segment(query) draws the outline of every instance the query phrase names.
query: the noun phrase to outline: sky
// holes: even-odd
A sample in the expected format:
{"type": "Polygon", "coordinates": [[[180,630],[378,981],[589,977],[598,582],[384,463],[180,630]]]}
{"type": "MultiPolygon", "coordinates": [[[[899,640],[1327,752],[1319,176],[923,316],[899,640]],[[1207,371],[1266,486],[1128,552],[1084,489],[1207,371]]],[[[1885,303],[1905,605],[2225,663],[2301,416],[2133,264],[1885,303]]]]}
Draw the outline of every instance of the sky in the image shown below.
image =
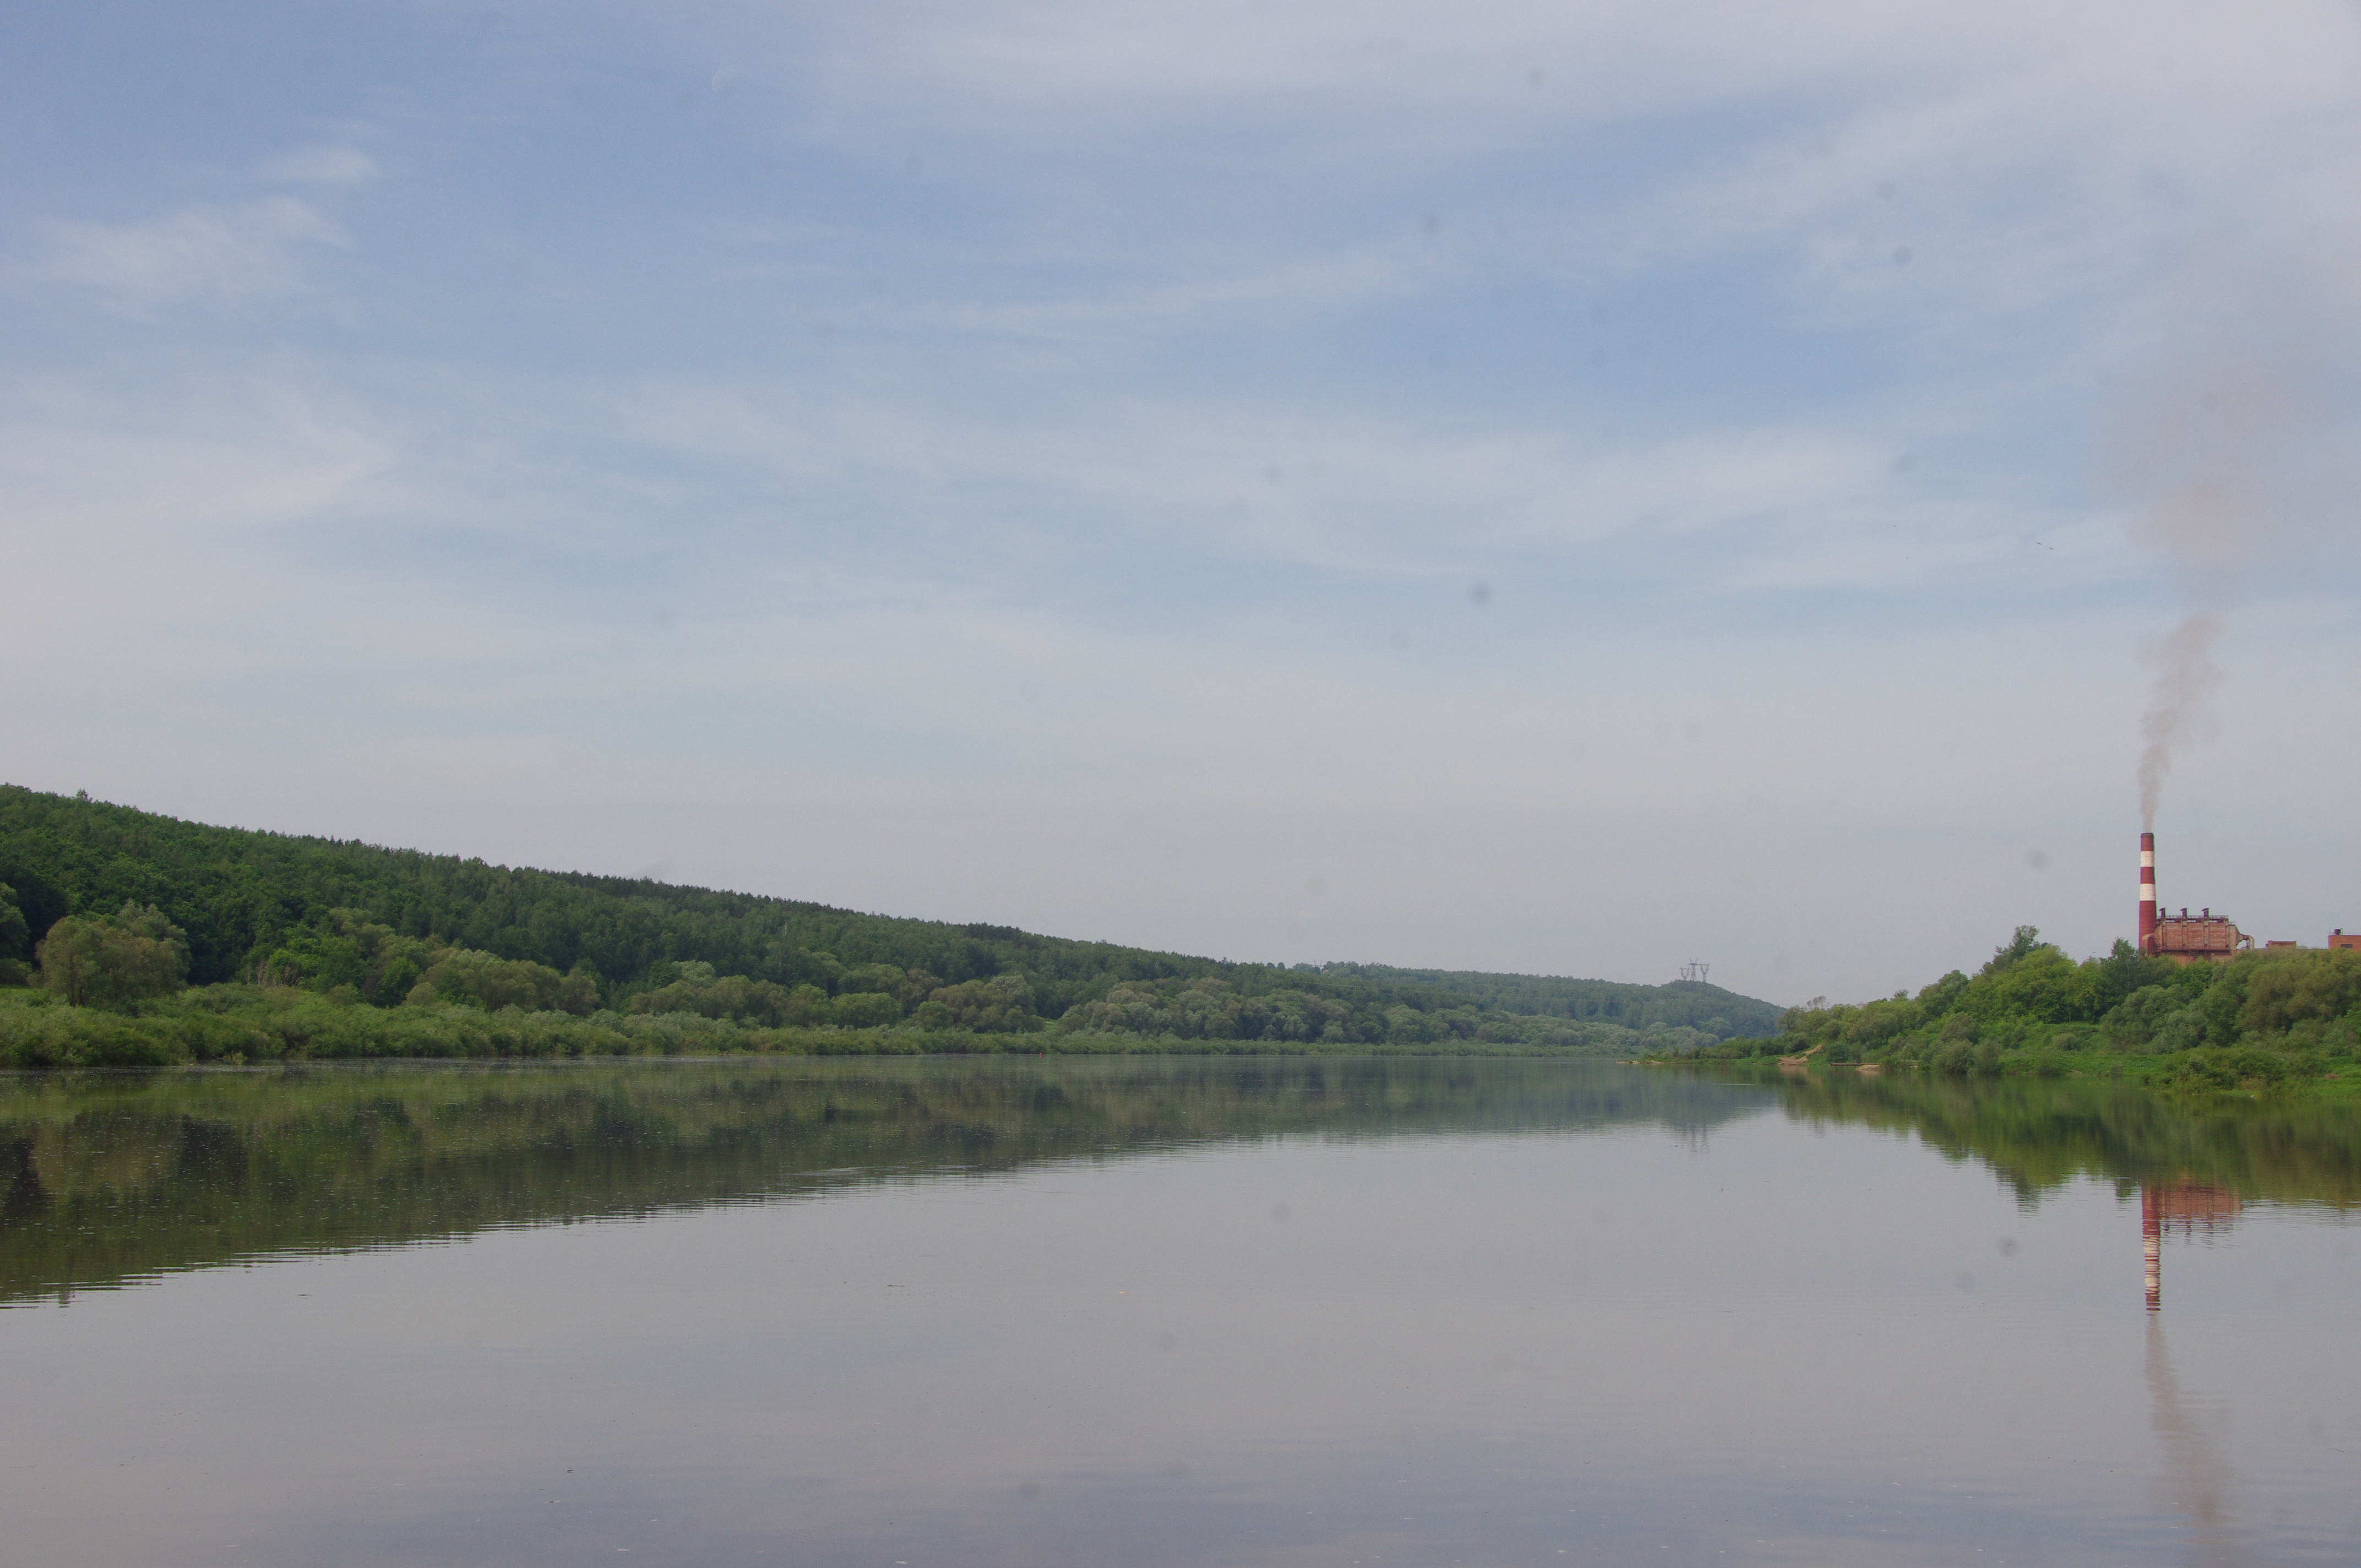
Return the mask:
{"type": "Polygon", "coordinates": [[[2131,931],[2147,752],[2165,903],[2224,910],[2261,938],[2358,928],[2361,495],[2361,7],[2345,3],[1640,4],[1631,0],[744,4],[93,3],[0,13],[0,779],[191,817],[1265,961],[1355,960],[1661,981],[1702,960],[1716,982],[1778,1002],[1882,995],[1979,962],[2027,922],[2080,957],[2131,931]]]}

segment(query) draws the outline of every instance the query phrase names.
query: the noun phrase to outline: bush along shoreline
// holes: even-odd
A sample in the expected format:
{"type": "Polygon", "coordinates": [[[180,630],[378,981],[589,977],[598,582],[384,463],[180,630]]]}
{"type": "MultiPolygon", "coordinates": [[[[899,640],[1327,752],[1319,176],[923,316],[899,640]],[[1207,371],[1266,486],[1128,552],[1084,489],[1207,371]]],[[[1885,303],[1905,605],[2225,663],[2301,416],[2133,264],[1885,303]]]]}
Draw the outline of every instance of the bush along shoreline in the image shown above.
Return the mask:
{"type": "Polygon", "coordinates": [[[1534,1054],[1632,1057],[1646,1049],[1713,1040],[1704,1030],[1505,1014],[1455,997],[1431,998],[1425,1007],[1282,988],[1247,994],[1214,976],[1117,983],[1052,1021],[1040,1015],[1029,979],[1018,970],[950,984],[926,971],[883,963],[833,967],[835,989],[719,974],[704,960],[665,962],[653,989],[635,989],[620,1008],[603,1003],[596,976],[405,938],[343,909],[257,963],[253,979],[189,987],[184,935],[157,907],[126,904],[115,915],[62,917],[35,949],[37,986],[0,988],[0,1069],[124,1068],[399,1058],[442,1058],[711,1055],[757,1051],[803,1055],[949,1053],[1534,1054]]]}
{"type": "Polygon", "coordinates": [[[1013,1032],[893,1025],[765,1025],[685,1012],[593,1012],[583,1015],[511,1004],[495,1011],[458,1003],[383,1007],[280,987],[225,985],[192,990],[127,1011],[73,1005],[43,990],[0,991],[0,1069],[25,1070],[236,1066],[373,1059],[595,1058],[625,1057],[986,1055],[1345,1055],[1629,1057],[1631,1049],[1554,1035],[1538,1043],[1511,1038],[1277,1039],[1101,1032],[1061,1025],[1013,1032]]]}
{"type": "Polygon", "coordinates": [[[1775,1036],[1650,1053],[1652,1061],[1738,1062],[1795,1068],[1975,1076],[2102,1077],[2180,1092],[2320,1092],[2361,1095],[2356,1048],[2361,1038],[2361,951],[2285,948],[2242,953],[2225,961],[2185,964],[2145,954],[2120,939],[2108,955],[2076,962],[2026,925],[1972,976],[1956,970],[1919,991],[1858,1004],[1813,1002],[1787,1011],[1775,1036]]]}

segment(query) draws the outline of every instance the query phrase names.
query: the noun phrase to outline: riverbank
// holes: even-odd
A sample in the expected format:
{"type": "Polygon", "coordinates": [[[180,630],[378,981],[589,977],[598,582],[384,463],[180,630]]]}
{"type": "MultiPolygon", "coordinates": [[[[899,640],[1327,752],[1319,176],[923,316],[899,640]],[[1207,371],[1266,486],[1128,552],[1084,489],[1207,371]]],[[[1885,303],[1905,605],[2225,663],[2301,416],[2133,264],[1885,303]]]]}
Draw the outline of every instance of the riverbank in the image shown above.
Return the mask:
{"type": "Polygon", "coordinates": [[[1614,1059],[1631,1056],[1626,1031],[1604,1043],[1566,1045],[1459,1037],[1402,1041],[1241,1039],[1052,1027],[1010,1032],[926,1028],[910,1024],[765,1027],[690,1013],[569,1013],[464,1005],[379,1007],[288,988],[214,987],[126,1012],[72,1006],[43,991],[0,988],[0,1069],[27,1070],[384,1059],[546,1059],[756,1054],[802,1057],[1038,1055],[1576,1057],[1614,1059]]]}
{"type": "Polygon", "coordinates": [[[2290,948],[2243,953],[2220,963],[2180,964],[2117,942],[2109,955],[2076,962],[2025,926],[1972,976],[1956,970],[1917,992],[1855,1004],[1815,1001],[1787,1011],[1771,1037],[1644,1053],[1654,1060],[1763,1064],[1763,1070],[1806,1070],[1949,1078],[2086,1078],[2181,1093],[2361,1096],[2361,951],[2290,948]]]}

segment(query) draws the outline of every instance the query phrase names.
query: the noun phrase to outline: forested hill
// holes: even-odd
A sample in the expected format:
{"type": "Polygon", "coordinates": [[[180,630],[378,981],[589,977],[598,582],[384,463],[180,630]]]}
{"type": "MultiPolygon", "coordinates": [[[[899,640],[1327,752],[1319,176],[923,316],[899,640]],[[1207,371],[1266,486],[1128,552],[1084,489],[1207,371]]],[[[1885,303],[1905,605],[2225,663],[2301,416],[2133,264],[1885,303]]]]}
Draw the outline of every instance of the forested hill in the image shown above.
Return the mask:
{"type": "Polygon", "coordinates": [[[1639,1031],[1660,1025],[1692,1028],[1724,1037],[1765,1037],[1779,1032],[1782,1008],[1703,981],[1677,981],[1656,986],[1528,974],[1438,970],[1353,964],[1329,966],[1329,973],[1347,972],[1382,981],[1424,984],[1470,997],[1481,1005],[1512,1014],[1606,1022],[1639,1031]]]}
{"type": "MultiPolygon", "coordinates": [[[[1137,1037],[1392,1044],[1462,1039],[1622,1050],[1637,1031],[1672,1032],[1681,1045],[1771,1031],[1775,1009],[1716,990],[1708,999],[1683,989],[1332,965],[1260,966],[1031,934],[1003,926],[891,918],[800,902],[629,879],[532,870],[341,840],[204,826],[118,806],[0,784],[0,979],[27,976],[40,938],[70,916],[93,955],[113,940],[127,954],[148,940],[183,948],[187,985],[307,992],[386,1010],[440,1005],[607,1015],[694,1014],[753,1027],[902,1027],[991,1033],[1057,1028],[1137,1037]],[[125,905],[160,910],[135,933],[125,905]]],[[[153,986],[122,1003],[134,1013],[166,1004],[153,986]]]]}

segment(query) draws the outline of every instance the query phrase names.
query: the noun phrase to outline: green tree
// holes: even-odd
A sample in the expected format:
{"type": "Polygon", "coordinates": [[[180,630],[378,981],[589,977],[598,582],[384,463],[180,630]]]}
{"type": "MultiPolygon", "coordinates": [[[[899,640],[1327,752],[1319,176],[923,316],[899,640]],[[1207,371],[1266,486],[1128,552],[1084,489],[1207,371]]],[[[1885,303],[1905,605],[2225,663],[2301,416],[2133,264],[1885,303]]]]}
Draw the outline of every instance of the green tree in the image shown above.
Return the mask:
{"type": "Polygon", "coordinates": [[[295,986],[324,993],[343,985],[352,987],[363,1000],[383,1005],[397,1005],[412,992],[423,973],[442,955],[434,943],[401,935],[386,926],[370,920],[364,910],[342,907],[326,910],[313,923],[283,931],[275,947],[254,965],[254,977],[258,984],[295,986]]]}
{"type": "MultiPolygon", "coordinates": [[[[812,987],[799,987],[796,993],[768,980],[750,980],[742,976],[715,977],[712,965],[699,961],[681,961],[675,966],[678,977],[671,984],[631,997],[628,1010],[634,1014],[686,1013],[717,1019],[725,1018],[771,1027],[804,1020],[796,1015],[795,995],[812,987]]],[[[586,996],[596,997],[587,975],[568,975],[566,984],[581,983],[586,996]]]]}
{"type": "Polygon", "coordinates": [[[922,1025],[933,1028],[965,1028],[980,1033],[1023,1033],[1041,1027],[1041,1020],[1032,1013],[1032,992],[1025,975],[1010,972],[983,982],[972,981],[937,989],[917,1012],[917,1019],[922,1025]]]}
{"type": "Polygon", "coordinates": [[[906,982],[906,970],[888,962],[850,967],[844,970],[836,983],[839,994],[860,992],[876,992],[897,996],[906,982]]]}
{"type": "Polygon", "coordinates": [[[14,959],[23,956],[30,940],[28,925],[18,905],[14,888],[0,882],[0,958],[14,959]]]}
{"type": "Polygon", "coordinates": [[[23,959],[30,943],[28,925],[17,903],[13,886],[0,882],[0,984],[21,984],[27,976],[23,959]]]}
{"type": "Polygon", "coordinates": [[[504,960],[482,949],[447,949],[428,968],[407,997],[412,1005],[430,1005],[438,1002],[476,1006],[491,1013],[513,1006],[528,1011],[555,1011],[566,998],[566,977],[547,966],[525,960],[504,960]]]}
{"type": "Polygon", "coordinates": [[[1921,990],[1916,998],[1927,1018],[1939,1018],[1950,1010],[1970,983],[1968,977],[1960,970],[1953,970],[1921,990]]]}
{"type": "Polygon", "coordinates": [[[894,996],[874,991],[849,992],[835,998],[830,1006],[830,1019],[840,1025],[851,1027],[877,1027],[897,1022],[902,1014],[900,1003],[894,996]]]}
{"type": "Polygon", "coordinates": [[[2118,938],[2106,959],[2092,960],[2094,1006],[2103,1015],[2143,987],[2169,982],[2177,967],[2169,959],[2140,953],[2128,939],[2118,938]]]}
{"type": "Polygon", "coordinates": [[[1981,977],[1962,998],[1961,1005],[1986,1018],[2024,1016],[2052,1024],[2094,1018],[2093,974],[2051,945],[2039,944],[1987,980],[1981,977]]]}
{"type": "Polygon", "coordinates": [[[138,905],[126,902],[115,916],[68,916],[56,923],[36,950],[43,985],[76,1006],[124,1007],[147,998],[170,994],[180,990],[187,975],[189,955],[186,935],[152,905],[138,905]]]}
{"type": "Polygon", "coordinates": [[[584,959],[566,973],[557,988],[556,1009],[578,1016],[586,1016],[596,1011],[599,1003],[600,987],[595,967],[584,959]]]}
{"type": "Polygon", "coordinates": [[[2015,928],[2011,941],[1995,949],[1993,959],[1986,963],[1981,973],[1987,976],[2000,973],[2011,968],[2043,946],[2039,939],[2039,932],[2036,927],[2026,925],[2015,928]]]}
{"type": "Polygon", "coordinates": [[[2237,1028],[2243,1033],[2283,1034],[2308,1022],[2325,1022],[2361,1009],[2361,951],[2342,950],[2268,953],[2246,966],[2251,970],[2237,1017],[2237,1028]]]}

